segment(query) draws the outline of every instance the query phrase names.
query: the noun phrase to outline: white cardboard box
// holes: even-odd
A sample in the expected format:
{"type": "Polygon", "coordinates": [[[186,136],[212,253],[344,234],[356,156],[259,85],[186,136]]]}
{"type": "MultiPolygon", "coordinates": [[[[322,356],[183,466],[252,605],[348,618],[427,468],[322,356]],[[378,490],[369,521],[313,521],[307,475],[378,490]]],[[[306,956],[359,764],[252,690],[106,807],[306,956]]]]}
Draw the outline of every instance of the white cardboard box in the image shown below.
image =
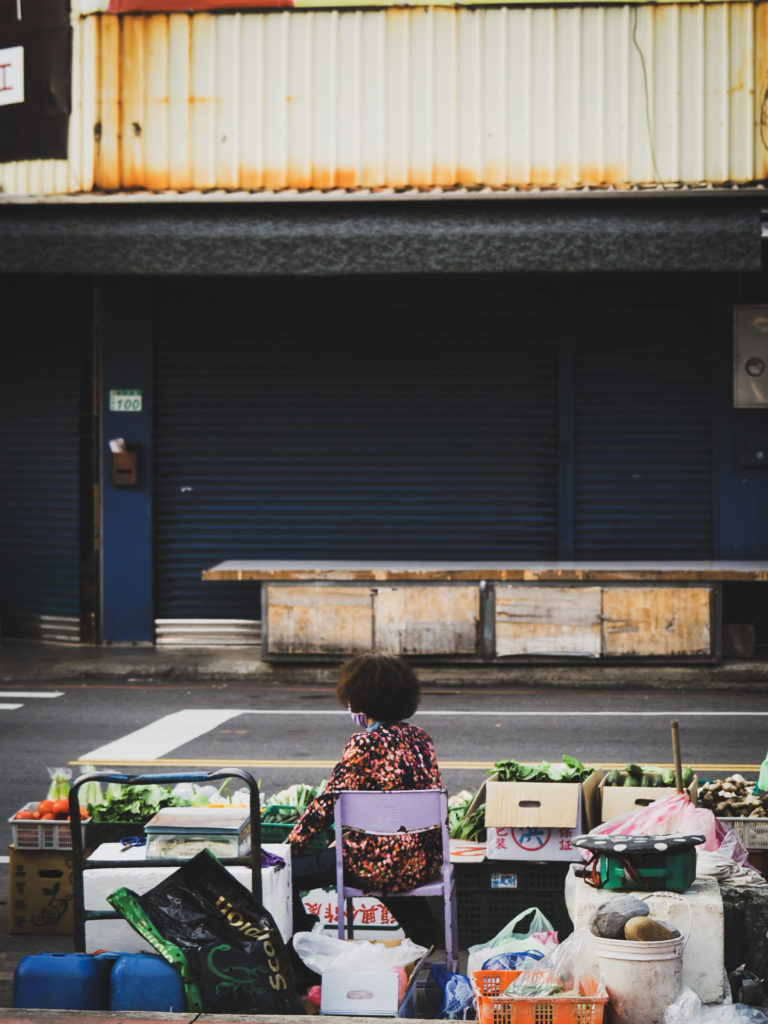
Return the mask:
{"type": "MultiPolygon", "coordinates": [[[[142,895],[176,870],[178,866],[160,867],[142,867],[141,862],[145,857],[146,847],[131,847],[123,851],[120,843],[101,844],[88,859],[88,869],[83,872],[84,903],[86,910],[112,910],[106,896],[123,885],[142,895]],[[97,868],[98,860],[124,860],[125,868],[97,868]]],[[[262,868],[263,903],[272,916],[284,940],[288,941],[292,933],[291,881],[291,847],[287,844],[264,844],[262,848],[283,858],[287,865],[279,870],[274,867],[262,868]]],[[[87,919],[85,929],[85,952],[93,952],[100,949],[119,950],[123,952],[156,952],[125,919],[87,919]]],[[[229,864],[226,869],[249,890],[251,886],[251,867],[229,864]]]]}
{"type": "Polygon", "coordinates": [[[489,860],[583,861],[583,854],[571,845],[573,837],[585,833],[597,823],[596,795],[602,776],[600,771],[593,771],[584,783],[536,782],[501,782],[492,776],[485,784],[485,821],[487,829],[486,855],[489,860]]]}
{"type": "Polygon", "coordinates": [[[412,967],[403,999],[398,1000],[399,974],[392,970],[361,972],[327,972],[322,975],[321,996],[321,1014],[348,1015],[361,1017],[374,1016],[395,1016],[409,1018],[417,1018],[417,995],[416,982],[419,972],[427,957],[429,952],[412,967]]]}

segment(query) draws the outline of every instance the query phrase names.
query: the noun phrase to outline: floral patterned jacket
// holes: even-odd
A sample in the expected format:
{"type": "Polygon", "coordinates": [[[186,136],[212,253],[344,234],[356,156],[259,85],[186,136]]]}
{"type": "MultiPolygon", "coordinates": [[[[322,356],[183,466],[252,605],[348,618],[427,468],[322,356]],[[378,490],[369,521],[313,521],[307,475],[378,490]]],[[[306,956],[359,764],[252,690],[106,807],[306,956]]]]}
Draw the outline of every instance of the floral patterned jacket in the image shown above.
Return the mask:
{"type": "MultiPolygon", "coordinates": [[[[333,791],[346,789],[367,790],[441,789],[443,785],[432,740],[424,730],[405,722],[380,723],[369,731],[352,734],[324,789],[308,807],[287,838],[297,852],[315,835],[333,824],[333,791]]],[[[345,832],[344,843],[345,872],[365,886],[388,893],[402,892],[433,880],[438,876],[442,862],[442,846],[440,829],[401,836],[372,836],[353,831],[345,832]]]]}

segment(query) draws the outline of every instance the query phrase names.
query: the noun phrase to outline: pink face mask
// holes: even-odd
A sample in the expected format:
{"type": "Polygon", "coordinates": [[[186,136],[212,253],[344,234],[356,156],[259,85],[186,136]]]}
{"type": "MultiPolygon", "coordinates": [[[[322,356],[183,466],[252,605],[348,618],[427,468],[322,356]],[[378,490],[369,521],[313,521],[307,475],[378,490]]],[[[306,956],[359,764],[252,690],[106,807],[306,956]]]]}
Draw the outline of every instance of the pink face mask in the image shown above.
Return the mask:
{"type": "Polygon", "coordinates": [[[361,712],[353,712],[348,704],[348,710],[353,723],[360,729],[365,729],[367,722],[367,717],[365,713],[361,712]]]}

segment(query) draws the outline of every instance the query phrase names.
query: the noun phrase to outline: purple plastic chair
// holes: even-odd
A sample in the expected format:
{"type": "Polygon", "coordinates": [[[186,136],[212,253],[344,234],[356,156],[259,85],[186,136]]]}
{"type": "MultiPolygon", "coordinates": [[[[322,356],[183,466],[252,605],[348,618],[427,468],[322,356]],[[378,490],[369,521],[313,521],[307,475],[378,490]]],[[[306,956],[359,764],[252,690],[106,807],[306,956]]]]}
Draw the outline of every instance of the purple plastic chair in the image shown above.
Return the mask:
{"type": "Polygon", "coordinates": [[[456,896],[454,886],[453,867],[450,861],[447,794],[445,790],[363,791],[344,790],[334,793],[334,816],[336,837],[336,866],[339,938],[344,938],[344,900],[347,907],[347,938],[353,938],[353,926],[352,897],[369,896],[381,897],[381,891],[365,890],[345,884],[343,874],[342,829],[349,828],[375,835],[395,835],[405,832],[416,832],[439,827],[442,834],[443,863],[440,879],[394,895],[401,897],[442,895],[444,904],[444,921],[447,969],[455,973],[458,968],[458,944],[456,896]]]}

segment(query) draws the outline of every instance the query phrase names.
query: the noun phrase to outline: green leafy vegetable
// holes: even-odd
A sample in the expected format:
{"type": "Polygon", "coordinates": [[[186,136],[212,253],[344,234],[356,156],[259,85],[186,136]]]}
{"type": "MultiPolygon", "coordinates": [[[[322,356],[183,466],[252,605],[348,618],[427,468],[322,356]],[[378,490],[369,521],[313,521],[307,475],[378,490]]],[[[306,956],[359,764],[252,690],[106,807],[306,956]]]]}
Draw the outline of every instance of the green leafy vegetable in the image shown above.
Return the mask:
{"type": "Polygon", "coordinates": [[[450,797],[448,802],[449,806],[448,818],[449,834],[451,838],[473,841],[484,841],[486,835],[484,821],[485,803],[478,805],[470,814],[469,809],[475,796],[468,791],[464,790],[450,797]]]}
{"type": "Polygon", "coordinates": [[[499,781],[508,782],[512,781],[525,782],[543,782],[547,781],[576,783],[585,781],[591,773],[591,769],[587,768],[580,760],[568,755],[563,755],[561,762],[553,764],[542,761],[534,765],[524,764],[512,759],[499,760],[490,768],[486,770],[486,774],[496,774],[499,781]]]}
{"type": "Polygon", "coordinates": [[[161,808],[169,806],[187,806],[186,802],[172,796],[169,788],[158,785],[138,786],[109,783],[103,802],[88,805],[88,811],[94,821],[113,822],[139,822],[144,823],[154,816],[161,808]]]}

